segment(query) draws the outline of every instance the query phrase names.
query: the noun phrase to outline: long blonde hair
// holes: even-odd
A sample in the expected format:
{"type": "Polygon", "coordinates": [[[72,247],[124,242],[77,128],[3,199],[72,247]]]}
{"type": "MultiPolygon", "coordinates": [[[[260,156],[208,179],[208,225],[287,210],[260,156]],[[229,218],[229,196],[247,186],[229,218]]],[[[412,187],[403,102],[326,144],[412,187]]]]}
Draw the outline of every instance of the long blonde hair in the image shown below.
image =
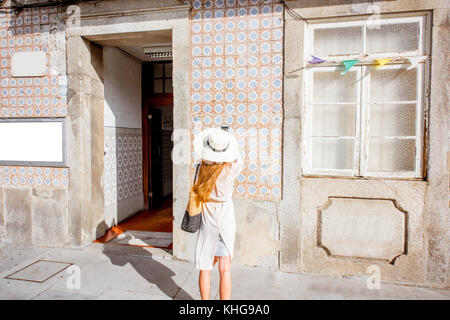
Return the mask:
{"type": "Polygon", "coordinates": [[[218,163],[206,163],[203,159],[198,173],[197,180],[193,187],[193,191],[201,202],[206,202],[210,201],[210,195],[212,191],[216,184],[217,179],[220,174],[225,167],[228,171],[232,164],[228,162],[218,163]]]}

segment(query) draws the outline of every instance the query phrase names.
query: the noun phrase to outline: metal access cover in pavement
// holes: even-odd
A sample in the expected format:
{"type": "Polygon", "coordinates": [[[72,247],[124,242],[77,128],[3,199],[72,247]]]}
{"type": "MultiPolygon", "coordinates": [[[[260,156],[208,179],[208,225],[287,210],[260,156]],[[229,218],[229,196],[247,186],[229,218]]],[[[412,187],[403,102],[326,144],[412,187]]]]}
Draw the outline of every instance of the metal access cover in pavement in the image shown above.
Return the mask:
{"type": "Polygon", "coordinates": [[[62,271],[72,265],[72,263],[61,262],[57,261],[39,260],[9,275],[4,278],[9,279],[27,281],[35,282],[40,283],[44,282],[62,271]]]}

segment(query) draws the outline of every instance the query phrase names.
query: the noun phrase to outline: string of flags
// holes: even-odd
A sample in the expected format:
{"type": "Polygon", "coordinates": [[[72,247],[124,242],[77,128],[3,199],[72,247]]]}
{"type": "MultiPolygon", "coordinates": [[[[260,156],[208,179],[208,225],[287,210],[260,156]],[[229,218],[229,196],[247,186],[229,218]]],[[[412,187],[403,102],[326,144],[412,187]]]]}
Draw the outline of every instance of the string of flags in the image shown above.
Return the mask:
{"type": "Polygon", "coordinates": [[[343,63],[345,70],[339,74],[344,75],[360,60],[354,59],[352,60],[345,60],[341,62],[343,63]]]}
{"type": "Polygon", "coordinates": [[[393,59],[388,58],[390,59],[376,59],[374,60],[377,65],[376,68],[377,69],[383,66],[388,63],[388,62],[392,60],[393,59]]]}
{"type": "Polygon", "coordinates": [[[410,66],[406,69],[409,70],[415,68],[416,66],[427,58],[426,56],[421,56],[419,57],[409,57],[408,59],[410,63],[410,66]]]}
{"type": "MultiPolygon", "coordinates": [[[[355,59],[336,61],[325,60],[317,56],[311,55],[312,59],[307,62],[310,64],[320,64],[326,62],[339,62],[343,64],[344,70],[339,74],[345,75],[353,66],[359,62],[364,58],[368,56],[367,54],[363,54],[359,59],[355,59]]],[[[420,63],[426,59],[427,59],[427,56],[419,56],[417,57],[406,57],[401,59],[407,59],[410,65],[407,68],[408,71],[416,67],[420,63]]],[[[373,61],[376,65],[376,69],[381,68],[393,59],[390,58],[378,59],[373,59],[373,61]]]]}

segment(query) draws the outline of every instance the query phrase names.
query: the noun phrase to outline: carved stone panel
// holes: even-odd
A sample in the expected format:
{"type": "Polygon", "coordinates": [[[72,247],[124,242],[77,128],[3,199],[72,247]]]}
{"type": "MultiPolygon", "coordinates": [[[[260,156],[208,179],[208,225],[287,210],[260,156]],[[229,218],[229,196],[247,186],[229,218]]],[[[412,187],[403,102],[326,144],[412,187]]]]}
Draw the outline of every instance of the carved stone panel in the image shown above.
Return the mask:
{"type": "Polygon", "coordinates": [[[394,200],[384,199],[329,197],[327,202],[322,206],[318,208],[317,227],[317,245],[326,251],[328,256],[357,259],[382,260],[394,264],[396,257],[406,253],[406,233],[407,213],[398,206],[394,200]]]}

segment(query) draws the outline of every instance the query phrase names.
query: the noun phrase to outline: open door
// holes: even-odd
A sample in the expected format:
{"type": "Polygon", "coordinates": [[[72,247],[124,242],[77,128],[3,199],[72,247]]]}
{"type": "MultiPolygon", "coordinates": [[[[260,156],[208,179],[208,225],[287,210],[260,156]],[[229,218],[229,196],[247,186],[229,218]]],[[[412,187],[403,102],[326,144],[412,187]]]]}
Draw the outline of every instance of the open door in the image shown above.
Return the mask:
{"type": "Polygon", "coordinates": [[[173,104],[172,81],[172,61],[156,61],[143,64],[143,110],[143,158],[144,163],[143,178],[143,186],[145,198],[145,204],[148,209],[155,209],[172,196],[172,164],[171,155],[172,145],[171,136],[173,129],[173,104]]]}
{"type": "Polygon", "coordinates": [[[149,175],[148,179],[149,183],[149,205],[150,209],[153,209],[161,203],[163,186],[162,179],[162,157],[161,116],[161,111],[155,108],[149,107],[148,116],[149,140],[149,175]]]}

